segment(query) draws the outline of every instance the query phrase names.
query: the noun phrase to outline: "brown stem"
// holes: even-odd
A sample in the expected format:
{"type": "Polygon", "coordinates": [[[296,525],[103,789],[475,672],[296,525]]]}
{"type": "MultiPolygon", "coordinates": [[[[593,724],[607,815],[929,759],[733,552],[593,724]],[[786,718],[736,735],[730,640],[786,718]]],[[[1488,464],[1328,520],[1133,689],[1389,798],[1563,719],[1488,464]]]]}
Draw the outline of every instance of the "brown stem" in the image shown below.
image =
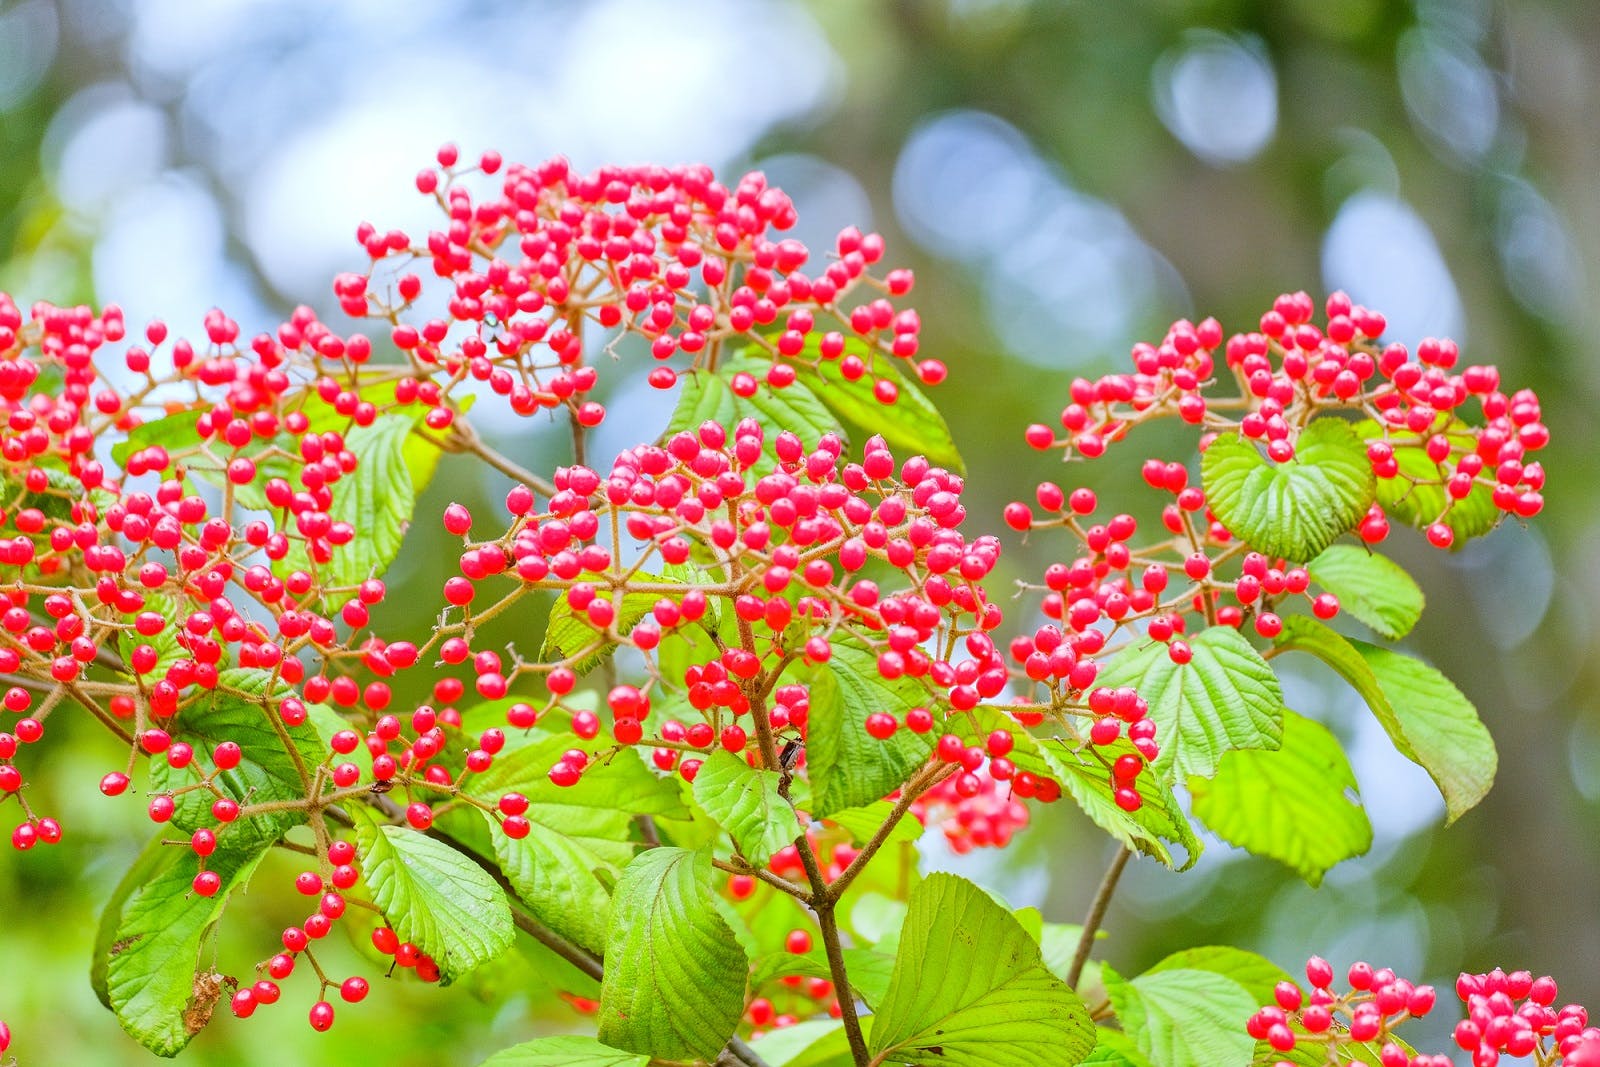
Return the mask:
{"type": "Polygon", "coordinates": [[[915,800],[928,790],[956,771],[958,764],[934,763],[905,786],[894,808],[852,861],[827,888],[831,900],[836,902],[888,839],[895,827],[908,812],[915,800]]]}
{"type": "Polygon", "coordinates": [[[812,889],[812,909],[818,920],[842,1021],[850,1046],[853,1060],[858,1067],[868,1067],[870,1057],[856,1010],[854,995],[849,983],[835,912],[836,901],[831,896],[814,852],[803,833],[796,842],[812,889]]]}
{"type": "Polygon", "coordinates": [[[1065,977],[1067,984],[1075,989],[1090,955],[1097,932],[1103,920],[1122,873],[1132,855],[1132,850],[1125,846],[1119,846],[1118,851],[1107,870],[1098,888],[1085,919],[1079,941],[1065,977]]]}

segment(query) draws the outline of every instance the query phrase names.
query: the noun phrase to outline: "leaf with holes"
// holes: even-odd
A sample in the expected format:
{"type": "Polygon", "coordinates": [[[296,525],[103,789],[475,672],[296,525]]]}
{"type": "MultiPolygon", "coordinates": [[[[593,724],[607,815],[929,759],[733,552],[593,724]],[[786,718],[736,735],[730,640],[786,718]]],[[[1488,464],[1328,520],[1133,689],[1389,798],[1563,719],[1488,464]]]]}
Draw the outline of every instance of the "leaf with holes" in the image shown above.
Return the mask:
{"type": "Polygon", "coordinates": [[[1311,578],[1321,587],[1338,598],[1342,611],[1389,640],[1398,640],[1410,632],[1420,618],[1425,602],[1422,590],[1405,570],[1391,560],[1364,547],[1352,545],[1331,545],[1307,565],[1311,578]]]}
{"type": "Polygon", "coordinates": [[[1362,442],[1348,422],[1332,417],[1312,420],[1299,435],[1294,459],[1278,464],[1265,459],[1255,444],[1234,433],[1219,435],[1202,455],[1201,470],[1207,504],[1225,528],[1263,554],[1298,561],[1309,561],[1341,535],[1358,525],[1376,496],[1375,479],[1362,442]]]}
{"type": "Polygon", "coordinates": [[[1282,728],[1283,699],[1276,677],[1261,656],[1239,632],[1227,626],[1211,626],[1190,639],[1191,661],[1180,666],[1171,659],[1166,645],[1153,642],[1143,646],[1130,646],[1111,660],[1101,672],[1096,684],[1102,687],[1132,686],[1149,705],[1149,715],[1157,724],[1157,739],[1161,750],[1153,769],[1166,780],[1181,780],[1191,775],[1212,778],[1224,753],[1238,749],[1272,749],[1278,747],[1282,728]]]}
{"type": "Polygon", "coordinates": [[[725,920],[713,906],[711,854],[661,846],[638,855],[625,870],[617,886],[606,948],[599,1017],[599,1038],[608,1045],[657,1058],[713,1060],[735,1032],[743,1011],[748,959],[725,920]]]}
{"type": "Polygon", "coordinates": [[[180,856],[124,900],[105,965],[105,995],[124,1030],[157,1055],[175,1056],[228,1000],[222,977],[200,963],[201,951],[233,892],[250,878],[265,850],[265,846],[253,852],[218,852],[208,859],[206,868],[221,877],[221,889],[210,899],[195,897],[192,883],[199,871],[199,858],[189,850],[169,849],[180,856]]]}
{"type": "Polygon", "coordinates": [[[1372,826],[1356,795],[1357,781],[1339,742],[1324,725],[1285,710],[1281,748],[1274,750],[1241,750],[1225,753],[1214,779],[1193,777],[1188,781],[1195,815],[1223,840],[1257,855],[1282,861],[1316,887],[1330,868],[1347,859],[1364,854],[1372,844],[1372,826]]]}
{"type": "Polygon", "coordinates": [[[1493,783],[1498,763],[1494,742],[1470,701],[1439,671],[1410,657],[1369,643],[1348,639],[1313,619],[1293,616],[1276,642],[1281,648],[1314,654],[1339,674],[1362,696],[1401,754],[1425,769],[1436,783],[1447,806],[1447,822],[1454,821],[1481,801],[1493,783]]]}
{"type": "Polygon", "coordinates": [[[697,805],[731,836],[746,859],[758,865],[765,865],[774,852],[794,842],[801,835],[801,827],[793,806],[778,792],[781,779],[780,772],[751,767],[744,759],[724,750],[718,750],[705,760],[693,783],[693,795],[697,805]]]}
{"type": "Polygon", "coordinates": [[[373,901],[402,940],[413,942],[439,966],[442,984],[448,984],[512,947],[515,931],[507,895],[480,866],[443,842],[408,828],[381,824],[360,805],[350,805],[362,871],[373,901]]]}
{"type": "Polygon", "coordinates": [[[953,1067],[1037,1067],[1078,1064],[1095,1046],[1095,1029],[1080,998],[1044,965],[1037,943],[1011,913],[973,883],[951,874],[935,873],[912,891],[890,987],[874,1019],[870,1045],[877,1062],[920,1064],[933,1061],[953,1067]]]}

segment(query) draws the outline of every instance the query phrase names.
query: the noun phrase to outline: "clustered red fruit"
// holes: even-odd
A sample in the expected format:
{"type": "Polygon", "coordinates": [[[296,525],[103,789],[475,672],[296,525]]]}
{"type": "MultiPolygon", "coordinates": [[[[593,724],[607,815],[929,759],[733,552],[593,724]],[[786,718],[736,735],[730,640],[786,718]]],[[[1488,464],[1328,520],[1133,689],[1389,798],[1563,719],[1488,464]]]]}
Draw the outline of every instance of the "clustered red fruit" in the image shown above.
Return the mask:
{"type": "MultiPolygon", "coordinates": [[[[1327,961],[1315,956],[1307,962],[1306,975],[1311,988],[1309,998],[1295,982],[1279,982],[1274,1001],[1251,1016],[1246,1027],[1251,1036],[1281,1054],[1306,1045],[1323,1049],[1323,1063],[1344,1063],[1351,1057],[1342,1050],[1361,1042],[1379,1045],[1378,1058],[1383,1067],[1453,1067],[1448,1055],[1414,1053],[1394,1036],[1394,1029],[1409,1019],[1425,1016],[1435,1006],[1436,994],[1432,986],[1416,986],[1388,969],[1374,970],[1367,962],[1356,962],[1347,971],[1348,992],[1333,993],[1334,971],[1327,961]]],[[[1496,969],[1486,974],[1461,974],[1454,987],[1468,1014],[1453,1032],[1457,1046],[1471,1054],[1471,1067],[1496,1067],[1503,1055],[1519,1058],[1534,1057],[1539,1064],[1555,1067],[1592,1067],[1600,1063],[1600,1029],[1589,1027],[1586,1010],[1580,1004],[1554,1008],[1558,988],[1552,978],[1496,969]]],[[[1278,1060],[1275,1067],[1290,1067],[1290,1060],[1278,1060]]]]}

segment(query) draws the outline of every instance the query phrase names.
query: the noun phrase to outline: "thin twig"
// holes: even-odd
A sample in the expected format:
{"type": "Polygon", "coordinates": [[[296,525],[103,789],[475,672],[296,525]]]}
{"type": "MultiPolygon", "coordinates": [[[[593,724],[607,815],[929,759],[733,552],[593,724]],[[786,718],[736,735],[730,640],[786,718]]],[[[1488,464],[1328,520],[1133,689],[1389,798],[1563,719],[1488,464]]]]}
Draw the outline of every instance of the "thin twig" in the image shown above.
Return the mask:
{"type": "Polygon", "coordinates": [[[1082,932],[1072,960],[1065,977],[1067,984],[1075,989],[1090,955],[1095,938],[1113,896],[1122,873],[1132,855],[1132,850],[1125,846],[1119,846],[1118,851],[1104,875],[1084,921],[1082,932]]]}

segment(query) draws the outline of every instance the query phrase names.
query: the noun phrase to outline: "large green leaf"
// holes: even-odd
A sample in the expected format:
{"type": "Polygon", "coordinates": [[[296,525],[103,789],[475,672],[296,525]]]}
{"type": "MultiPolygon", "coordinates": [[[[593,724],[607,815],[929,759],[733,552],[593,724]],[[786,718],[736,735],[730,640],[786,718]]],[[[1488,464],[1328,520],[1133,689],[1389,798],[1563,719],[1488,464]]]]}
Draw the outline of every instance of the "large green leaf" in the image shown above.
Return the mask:
{"type": "Polygon", "coordinates": [[[1122,1027],[1154,1067],[1248,1067],[1256,1043],[1245,1031],[1245,1020],[1262,1005],[1241,983],[1216,971],[1188,968],[1154,970],[1131,980],[1123,979],[1104,963],[1100,968],[1108,997],[1122,1027]]]}
{"type": "Polygon", "coordinates": [[[642,853],[628,866],[618,884],[606,949],[599,1021],[600,1040],[619,1048],[664,1059],[714,1059],[735,1031],[743,1010],[748,960],[730,928],[713,905],[711,854],[663,846],[642,853]]]}
{"type": "Polygon", "coordinates": [[[1405,570],[1388,558],[1363,547],[1341,544],[1330,546],[1309,563],[1308,569],[1313,581],[1339,599],[1342,610],[1389,640],[1398,640],[1410,632],[1422,614],[1425,602],[1422,590],[1405,570]]]}
{"type": "Polygon", "coordinates": [[[1197,970],[1220,974],[1238,983],[1262,1006],[1273,1001],[1277,984],[1292,979],[1287,972],[1259,954],[1231,946],[1220,945],[1195,947],[1172,953],[1145,971],[1145,975],[1174,970],[1197,970]]]}
{"type": "Polygon", "coordinates": [[[505,1049],[489,1057],[479,1067],[646,1067],[650,1056],[623,1052],[605,1045],[593,1038],[576,1035],[568,1035],[536,1039],[505,1049]]]}
{"type": "Polygon", "coordinates": [[[502,753],[488,770],[463,782],[470,796],[491,804],[510,791],[523,794],[530,802],[525,816],[532,826],[527,837],[516,841],[495,828],[490,835],[497,859],[518,896],[544,925],[590,950],[600,951],[604,946],[611,901],[609,888],[635,853],[630,824],[637,813],[678,818],[688,814],[672,780],[659,778],[646,767],[635,749],[624,749],[607,762],[594,762],[575,785],[560,788],[549,780],[548,773],[572,742],[569,735],[552,735],[520,748],[502,753]]]}
{"type": "Polygon", "coordinates": [[[1320,884],[1326,871],[1343,860],[1364,854],[1372,844],[1372,826],[1356,795],[1357,781],[1339,742],[1325,726],[1286,709],[1281,748],[1274,750],[1237,750],[1224,755],[1214,779],[1189,778],[1194,814],[1222,839],[1255,854],[1284,862],[1314,886],[1320,884]]]}
{"type": "Polygon", "coordinates": [[[1222,434],[1210,443],[1202,457],[1201,470],[1206,499],[1214,515],[1229,531],[1265,555],[1299,561],[1309,560],[1360,522],[1376,496],[1375,479],[1362,442],[1348,422],[1332,417],[1312,420],[1299,435],[1294,459],[1278,465],[1264,458],[1255,444],[1235,433],[1222,434]]]}
{"type": "MultiPolygon", "coordinates": [[[[871,1007],[879,1005],[888,991],[895,964],[895,957],[889,953],[870,948],[851,947],[842,950],[852,992],[871,1007]]],[[[796,975],[815,978],[832,979],[830,966],[823,949],[797,954],[785,950],[756,958],[751,975],[750,986],[752,994],[772,981],[796,975]]]]}
{"type": "MultiPolygon", "coordinates": [[[[1376,498],[1389,515],[1420,529],[1441,520],[1454,531],[1456,538],[1453,546],[1458,548],[1471,538],[1487,533],[1497,525],[1503,514],[1494,504],[1492,490],[1477,483],[1463,500],[1453,501],[1447,493],[1445,472],[1429,457],[1422,443],[1391,443],[1399,473],[1394,477],[1376,479],[1376,498]]],[[[1386,437],[1385,431],[1374,421],[1366,420],[1355,425],[1358,436],[1368,440],[1386,437]]],[[[1454,447],[1472,451],[1477,447],[1473,435],[1458,430],[1446,434],[1454,447]]],[[[1442,415],[1435,427],[1436,431],[1448,423],[1450,416],[1442,415]]],[[[1421,440],[1408,434],[1407,440],[1421,440]]]]}
{"type": "Polygon", "coordinates": [[[753,768],[744,759],[724,750],[717,750],[704,762],[693,784],[695,802],[731,836],[745,858],[758,865],[765,865],[773,853],[793,842],[802,832],[794,807],[778,793],[782,775],[778,771],[753,768]]]}
{"type": "MultiPolygon", "coordinates": [[[[277,717],[276,702],[291,691],[281,680],[269,694],[270,674],[255,669],[232,669],[219,672],[218,689],[182,711],[177,721],[176,735],[196,748],[196,764],[210,765],[210,753],[222,740],[238,743],[244,755],[237,767],[220,773],[213,781],[228,796],[244,805],[297,800],[307,795],[301,769],[314,770],[325,754],[321,739],[309,721],[290,728],[277,717]],[[289,738],[295,751],[288,750],[273,725],[274,720],[289,738]]],[[[275,842],[287,829],[305,822],[304,811],[289,809],[245,817],[219,830],[219,849],[252,851],[275,842]]],[[[191,790],[176,797],[173,825],[186,833],[218,825],[210,810],[214,797],[206,790],[191,790]]],[[[150,765],[152,782],[158,791],[172,790],[198,780],[195,770],[173,770],[164,758],[155,758],[150,765]]]]}
{"type": "Polygon", "coordinates": [[[1473,706],[1446,676],[1422,662],[1388,649],[1347,638],[1308,617],[1289,618],[1278,640],[1279,647],[1312,653],[1333,668],[1361,695],[1395,744],[1396,749],[1430,773],[1446,803],[1448,822],[1454,821],[1484,798],[1492,784],[1499,763],[1493,740],[1473,706]]]}
{"type": "Polygon", "coordinates": [[[250,878],[263,852],[218,852],[208,859],[207,868],[221,877],[221,890],[211,898],[198,897],[191,886],[199,870],[199,858],[190,850],[172,849],[181,856],[126,898],[108,954],[105,972],[106,997],[123,1028],[150,1051],[162,1056],[175,1056],[210,1019],[214,1009],[225,1004],[227,993],[219,977],[201,962],[202,948],[235,889],[250,878]]]}
{"type": "MultiPolygon", "coordinates": [[[[894,805],[886,801],[877,801],[862,807],[842,809],[829,814],[828,821],[839,826],[848,832],[855,843],[864,844],[876,834],[892,812],[894,805]]],[[[912,817],[901,817],[884,841],[888,845],[917,843],[923,835],[922,823],[912,817]]]]}
{"type": "Polygon", "coordinates": [[[844,436],[841,426],[810,387],[800,380],[780,390],[765,384],[765,376],[772,362],[769,357],[742,353],[721,363],[715,371],[699,370],[684,374],[680,396],[664,435],[668,437],[681,431],[695,431],[704,421],[718,421],[730,434],[743,418],[754,418],[765,430],[764,453],[752,469],[759,476],[776,468],[775,439],[785,429],[798,435],[807,448],[814,448],[824,433],[833,432],[844,436]],[[736,395],[729,384],[735,374],[748,373],[762,383],[754,395],[747,398],[736,395]]]}
{"type": "Polygon", "coordinates": [[[903,784],[926,760],[934,744],[931,734],[920,735],[903,728],[882,742],[866,733],[865,720],[872,713],[885,711],[901,716],[908,708],[928,702],[927,692],[913,679],[884,680],[877,671],[875,654],[855,643],[835,642],[829,662],[812,675],[811,702],[806,751],[808,772],[813,789],[813,814],[821,816],[875,802],[903,784]]]}
{"type": "Polygon", "coordinates": [[[932,1062],[959,1067],[1070,1067],[1080,1062],[1095,1045],[1095,1033],[1086,1008],[1071,989],[1044,966],[1037,944],[1012,914],[975,885],[957,876],[942,873],[932,875],[912,892],[890,988],[874,1020],[871,1048],[880,1061],[917,1064],[932,1062]]]}
{"type": "MultiPolygon", "coordinates": [[[[912,378],[901,371],[901,360],[873,353],[860,340],[848,338],[845,352],[869,361],[870,371],[853,382],[845,378],[838,360],[820,360],[815,370],[801,369],[801,381],[821,380],[815,388],[820,400],[840,418],[870,433],[880,435],[901,456],[920,453],[933,463],[962,474],[965,468],[945,419],[912,378]],[[899,393],[896,402],[887,406],[879,402],[873,393],[876,378],[892,382],[899,393]]],[[[812,334],[805,353],[812,358],[820,358],[817,346],[820,336],[812,334]]]]}
{"type": "Polygon", "coordinates": [[[752,1041],[752,1047],[768,1067],[854,1067],[855,1062],[841,1021],[829,1019],[807,1021],[769,1031],[752,1041]]]}
{"type": "Polygon", "coordinates": [[[413,942],[438,964],[442,982],[449,983],[510,949],[516,935],[507,895],[479,865],[441,841],[407,828],[380,824],[359,805],[348,808],[355,818],[356,841],[364,877],[374,902],[402,940],[413,942]]]}
{"type": "Polygon", "coordinates": [[[1226,626],[1212,626],[1190,639],[1191,661],[1180,666],[1171,659],[1166,645],[1130,646],[1107,664],[1096,683],[1103,687],[1133,686],[1149,705],[1149,716],[1157,723],[1160,752],[1153,769],[1164,778],[1213,777],[1224,753],[1238,749],[1275,749],[1280,743],[1283,703],[1280,687],[1270,667],[1239,632],[1226,626]]]}

